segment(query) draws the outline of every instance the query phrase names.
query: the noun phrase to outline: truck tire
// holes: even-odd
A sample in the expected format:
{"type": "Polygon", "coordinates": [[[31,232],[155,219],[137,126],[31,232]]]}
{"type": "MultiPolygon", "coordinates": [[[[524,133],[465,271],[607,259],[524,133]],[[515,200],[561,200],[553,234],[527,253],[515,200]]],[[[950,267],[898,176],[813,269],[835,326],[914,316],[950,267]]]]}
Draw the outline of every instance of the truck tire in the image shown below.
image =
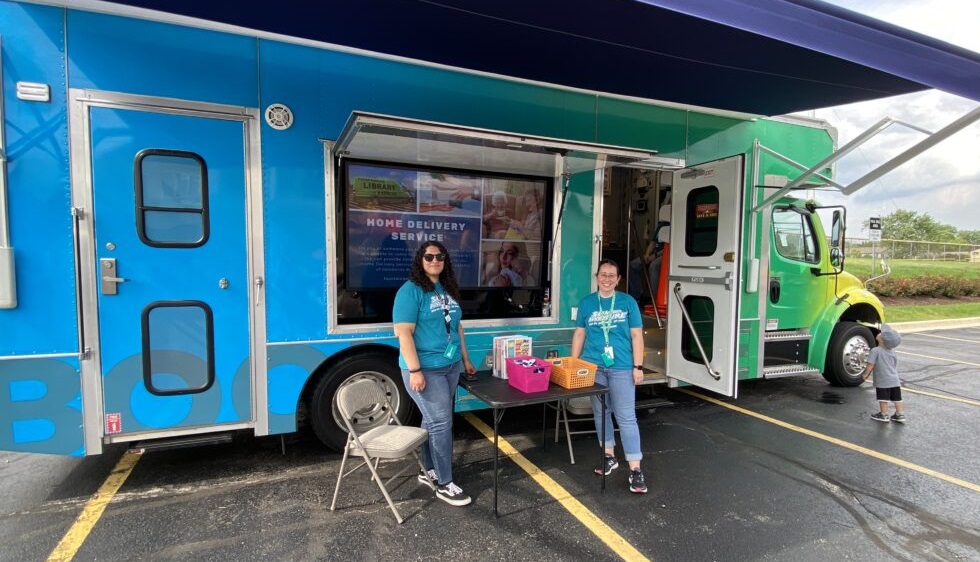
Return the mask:
{"type": "MultiPolygon", "coordinates": [[[[334,399],[339,389],[355,380],[370,379],[380,382],[386,389],[390,402],[399,420],[403,423],[410,424],[417,415],[417,408],[403,386],[400,368],[391,356],[379,354],[365,354],[348,357],[342,360],[321,376],[311,396],[309,406],[311,426],[319,440],[331,449],[341,452],[346,444],[347,432],[334,399]]],[[[366,430],[381,424],[384,413],[381,404],[365,411],[358,412],[356,426],[366,430]]]]}
{"type": "Polygon", "coordinates": [[[864,326],[853,322],[840,322],[835,327],[830,338],[823,376],[831,384],[835,386],[852,387],[860,385],[863,381],[862,374],[865,368],[867,356],[871,348],[875,346],[871,330],[864,326]]]}

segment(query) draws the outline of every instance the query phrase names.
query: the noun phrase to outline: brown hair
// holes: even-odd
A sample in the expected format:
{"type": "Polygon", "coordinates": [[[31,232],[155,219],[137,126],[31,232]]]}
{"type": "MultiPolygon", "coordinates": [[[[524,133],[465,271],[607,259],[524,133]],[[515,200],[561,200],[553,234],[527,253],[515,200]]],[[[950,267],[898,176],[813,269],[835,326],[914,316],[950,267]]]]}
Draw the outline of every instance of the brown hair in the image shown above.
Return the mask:
{"type": "Polygon", "coordinates": [[[446,292],[456,301],[460,301],[460,293],[449,252],[445,246],[438,242],[428,241],[420,245],[413,259],[408,279],[427,292],[435,291],[435,285],[425,272],[422,264],[423,256],[427,248],[434,247],[441,253],[445,254],[444,267],[439,276],[439,280],[446,292]]]}

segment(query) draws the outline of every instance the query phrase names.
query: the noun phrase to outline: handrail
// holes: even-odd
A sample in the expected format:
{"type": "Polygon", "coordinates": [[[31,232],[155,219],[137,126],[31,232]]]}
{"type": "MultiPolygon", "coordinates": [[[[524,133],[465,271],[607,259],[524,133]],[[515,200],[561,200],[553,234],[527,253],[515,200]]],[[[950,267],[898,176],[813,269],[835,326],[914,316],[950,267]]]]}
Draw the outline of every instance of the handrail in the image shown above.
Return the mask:
{"type": "MultiPolygon", "coordinates": [[[[645,247],[640,252],[641,267],[642,267],[641,275],[642,283],[654,304],[653,308],[656,321],[659,329],[663,329],[664,325],[663,320],[660,315],[655,303],[656,297],[654,293],[651,281],[650,281],[647,269],[648,265],[643,263],[642,257],[645,252],[645,247]]],[[[629,229],[637,243],[638,249],[642,244],[634,223],[631,219],[629,222],[629,229]]],[[[629,275],[630,267],[628,261],[627,266],[627,274],[629,275]]]]}
{"type": "Polygon", "coordinates": [[[702,345],[693,325],[693,323],[684,305],[680,295],[681,283],[676,283],[673,291],[683,317],[700,352],[702,360],[710,376],[716,380],[721,380],[721,374],[712,369],[702,345]]]}
{"type": "MultiPolygon", "coordinates": [[[[8,185],[7,179],[8,157],[6,141],[4,134],[6,123],[5,118],[3,88],[0,86],[0,309],[9,309],[17,307],[16,288],[16,277],[14,269],[14,252],[10,245],[8,185]]],[[[2,60],[0,60],[0,84],[3,76],[2,60]]],[[[0,55],[2,55],[2,43],[0,43],[0,55]]]]}

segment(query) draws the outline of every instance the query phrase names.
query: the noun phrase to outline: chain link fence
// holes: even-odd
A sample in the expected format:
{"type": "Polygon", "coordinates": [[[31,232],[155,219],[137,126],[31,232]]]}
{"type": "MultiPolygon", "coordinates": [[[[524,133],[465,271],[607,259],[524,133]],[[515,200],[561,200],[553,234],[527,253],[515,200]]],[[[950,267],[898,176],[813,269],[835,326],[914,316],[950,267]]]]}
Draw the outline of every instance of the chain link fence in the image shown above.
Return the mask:
{"type": "Polygon", "coordinates": [[[875,242],[865,238],[852,238],[848,237],[846,245],[846,252],[848,257],[880,259],[904,259],[938,261],[967,262],[980,262],[980,245],[953,243],[916,241],[885,239],[875,242]]]}

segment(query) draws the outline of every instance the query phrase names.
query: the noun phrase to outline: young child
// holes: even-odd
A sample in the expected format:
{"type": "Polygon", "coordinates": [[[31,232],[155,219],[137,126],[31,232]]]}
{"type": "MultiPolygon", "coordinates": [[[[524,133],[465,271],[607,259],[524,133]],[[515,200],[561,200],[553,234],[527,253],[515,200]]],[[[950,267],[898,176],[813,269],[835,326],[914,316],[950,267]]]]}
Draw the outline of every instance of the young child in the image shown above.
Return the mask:
{"type": "Polygon", "coordinates": [[[897,367],[897,357],[893,350],[901,341],[900,335],[888,325],[882,324],[880,332],[876,337],[878,346],[870,350],[867,360],[867,366],[863,375],[865,381],[873,373],[873,380],[880,411],[870,416],[873,420],[886,423],[892,421],[904,424],[906,422],[897,367]],[[894,402],[895,414],[888,418],[888,401],[894,402]]]}

